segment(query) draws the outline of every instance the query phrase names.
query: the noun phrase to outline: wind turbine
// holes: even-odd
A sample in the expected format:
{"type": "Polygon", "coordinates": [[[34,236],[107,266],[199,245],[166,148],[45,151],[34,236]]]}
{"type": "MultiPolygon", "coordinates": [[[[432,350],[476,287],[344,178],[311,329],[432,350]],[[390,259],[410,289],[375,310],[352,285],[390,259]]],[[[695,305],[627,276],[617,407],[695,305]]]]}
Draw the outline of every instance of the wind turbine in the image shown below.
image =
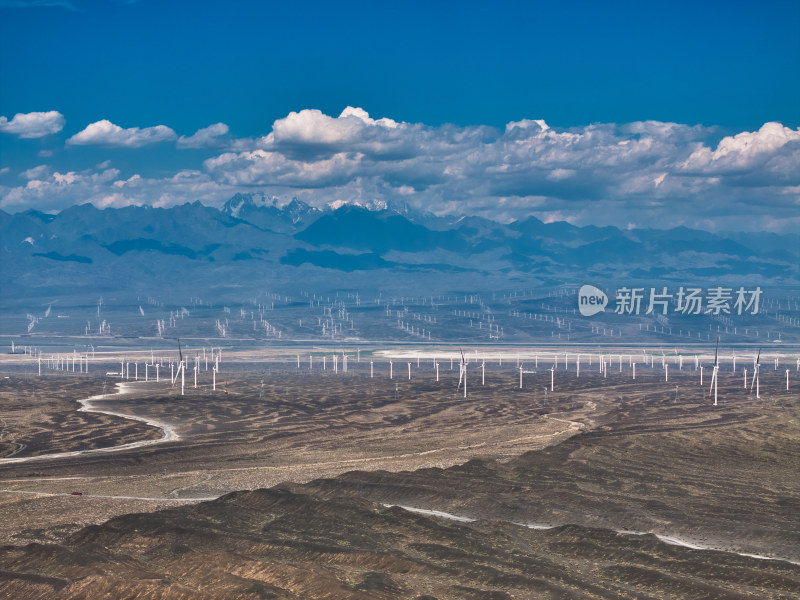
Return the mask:
{"type": "Polygon", "coordinates": [[[466,376],[466,361],[464,355],[463,350],[461,350],[461,358],[460,367],[459,382],[457,388],[457,392],[460,391],[462,382],[463,380],[464,388],[464,399],[467,395],[466,376]]]}
{"type": "Polygon", "coordinates": [[[180,361],[178,366],[178,370],[172,377],[172,386],[174,387],[176,383],[179,374],[181,378],[181,395],[184,395],[185,373],[185,367],[182,355],[182,351],[179,338],[176,338],[178,343],[179,355],[180,361]]]}
{"type": "Polygon", "coordinates": [[[756,398],[760,398],[759,391],[759,380],[760,358],[760,347],[757,354],[756,361],[754,367],[754,373],[751,382],[750,393],[752,393],[753,385],[755,385],[756,391],[756,398]]]}
{"type": "Polygon", "coordinates": [[[709,393],[709,397],[710,397],[713,389],[714,399],[714,406],[717,406],[717,384],[718,362],[718,348],[719,338],[717,338],[717,342],[715,352],[715,362],[713,367],[713,371],[711,385],[709,393]]]}

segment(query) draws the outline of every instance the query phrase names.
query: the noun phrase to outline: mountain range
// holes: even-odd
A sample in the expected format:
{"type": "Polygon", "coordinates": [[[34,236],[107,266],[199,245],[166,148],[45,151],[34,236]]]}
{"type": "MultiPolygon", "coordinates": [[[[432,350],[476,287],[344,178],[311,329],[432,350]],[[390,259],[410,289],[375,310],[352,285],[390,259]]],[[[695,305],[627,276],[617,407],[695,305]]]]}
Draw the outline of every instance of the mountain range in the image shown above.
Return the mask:
{"type": "Polygon", "coordinates": [[[712,283],[738,285],[796,285],[800,280],[800,235],[713,233],[681,227],[668,230],[578,226],[565,222],[545,223],[534,217],[505,224],[474,216],[445,217],[385,204],[360,205],[341,203],[318,209],[296,199],[284,205],[259,193],[236,194],[220,210],[197,202],[169,208],[142,206],[100,209],[90,204],[76,205],[53,215],[33,210],[11,214],[0,211],[2,274],[7,289],[39,297],[69,287],[75,290],[126,290],[144,292],[167,285],[175,289],[203,289],[222,294],[268,288],[414,290],[423,293],[451,290],[508,289],[521,286],[574,284],[584,281],[712,283]]]}

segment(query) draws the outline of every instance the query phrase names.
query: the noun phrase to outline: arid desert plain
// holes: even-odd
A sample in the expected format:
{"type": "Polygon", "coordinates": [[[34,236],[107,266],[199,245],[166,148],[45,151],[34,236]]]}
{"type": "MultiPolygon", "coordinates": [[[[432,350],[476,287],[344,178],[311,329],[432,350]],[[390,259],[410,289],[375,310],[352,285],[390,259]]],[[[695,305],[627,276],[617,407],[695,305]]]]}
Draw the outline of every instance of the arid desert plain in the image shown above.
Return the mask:
{"type": "Polygon", "coordinates": [[[718,370],[717,407],[710,391],[713,357],[702,353],[697,363],[706,365],[702,388],[694,354],[655,355],[638,349],[581,350],[556,348],[484,350],[406,346],[388,350],[372,347],[345,352],[317,347],[276,351],[225,351],[216,373],[206,369],[198,349],[185,350],[199,365],[177,378],[169,357],[97,355],[88,373],[45,368],[42,377],[31,357],[6,356],[0,388],[4,411],[0,465],[0,499],[3,517],[0,594],[10,598],[688,598],[793,598],[800,589],[800,413],[797,375],[790,355],[772,355],[760,365],[757,395],[738,373],[723,359],[718,370]],[[144,362],[162,363],[158,382],[150,365],[145,382],[144,362]]]}

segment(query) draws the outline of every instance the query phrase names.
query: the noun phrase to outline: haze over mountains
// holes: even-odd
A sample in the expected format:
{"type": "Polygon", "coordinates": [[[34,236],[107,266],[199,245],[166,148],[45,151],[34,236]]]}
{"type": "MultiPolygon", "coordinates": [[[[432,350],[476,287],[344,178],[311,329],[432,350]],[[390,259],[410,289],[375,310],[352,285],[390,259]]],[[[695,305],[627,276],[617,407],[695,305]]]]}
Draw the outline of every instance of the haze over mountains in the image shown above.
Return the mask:
{"type": "Polygon", "coordinates": [[[621,230],[614,227],[577,227],[565,222],[544,223],[534,217],[505,224],[478,217],[445,218],[383,203],[330,205],[320,210],[296,199],[284,205],[259,193],[235,194],[221,210],[195,203],[170,208],[136,207],[99,209],[91,204],[76,205],[53,215],[31,210],[14,214],[0,211],[4,279],[12,281],[17,292],[36,296],[60,289],[148,291],[164,285],[185,289],[203,286],[218,291],[260,289],[266,284],[272,286],[400,290],[412,287],[417,291],[474,290],[531,285],[558,285],[592,280],[617,282],[654,281],[704,282],[791,285],[800,282],[800,235],[713,233],[680,227],[668,230],[646,229],[621,230]]]}

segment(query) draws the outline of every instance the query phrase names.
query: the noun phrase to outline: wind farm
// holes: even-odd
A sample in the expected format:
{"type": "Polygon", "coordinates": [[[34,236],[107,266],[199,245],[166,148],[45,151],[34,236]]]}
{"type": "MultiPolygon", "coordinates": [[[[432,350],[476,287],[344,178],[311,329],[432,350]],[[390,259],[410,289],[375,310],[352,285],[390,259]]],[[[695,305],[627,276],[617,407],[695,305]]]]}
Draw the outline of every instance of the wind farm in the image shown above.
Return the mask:
{"type": "MultiPolygon", "coordinates": [[[[85,435],[81,440],[57,439],[30,445],[2,462],[7,542],[58,542],[90,523],[102,522],[116,515],[177,506],[192,507],[235,490],[267,488],[292,480],[299,495],[336,494],[472,519],[494,519],[500,522],[531,522],[544,527],[587,526],[582,543],[595,544],[598,530],[645,531],[688,545],[739,556],[749,554],[780,560],[765,563],[791,579],[795,556],[794,510],[755,511],[730,532],[730,521],[708,518],[695,500],[690,511],[676,492],[680,474],[663,490],[658,482],[678,443],[725,445],[728,457],[736,432],[763,433],[776,416],[792,424],[797,408],[778,381],[770,382],[771,399],[754,406],[754,396],[743,392],[739,377],[720,375],[723,413],[715,412],[695,372],[672,376],[683,391],[679,403],[664,383],[660,366],[640,368],[637,379],[597,367],[610,361],[592,356],[593,369],[574,376],[563,367],[554,390],[547,372],[527,390],[516,389],[516,351],[489,357],[485,385],[479,385],[479,370],[459,351],[437,350],[438,364],[454,359],[454,370],[444,369],[437,387],[433,357],[411,346],[399,352],[361,351],[367,361],[348,364],[348,371],[298,369],[292,356],[223,355],[224,390],[213,391],[210,381],[183,394],[168,381],[115,384],[120,392],[94,395],[94,411],[128,421],[135,414],[153,431],[126,432],[137,440],[126,444],[121,432],[111,440],[100,437],[118,423],[81,424],[85,435]],[[552,484],[519,494],[507,490],[502,496],[486,492],[487,474],[479,469],[470,478],[458,465],[482,463],[503,473],[521,457],[529,461],[548,448],[565,450],[565,443],[604,465],[595,482],[609,498],[606,510],[587,506],[594,495],[586,493],[564,502],[572,474],[553,456],[552,484]],[[628,497],[602,484],[612,467],[603,453],[616,448],[619,469],[636,472],[614,480],[625,485],[646,485],[650,488],[628,497]],[[412,364],[414,378],[391,376],[389,357],[412,364]],[[459,364],[475,382],[464,397],[458,387],[459,364]],[[642,499],[665,504],[659,509],[641,507],[642,499]],[[79,490],[81,504],[63,502],[79,490]],[[671,448],[655,465],[649,461],[671,448]],[[621,435],[622,425],[634,430],[621,435]],[[252,373],[255,358],[261,368],[252,373]],[[373,482],[370,473],[383,474],[373,482]],[[636,439],[635,450],[626,445],[636,439]]],[[[737,514],[744,514],[747,498],[792,498],[790,473],[784,472],[783,491],[769,493],[758,485],[772,485],[757,477],[735,477],[723,496],[715,484],[691,488],[710,508],[738,493],[737,514]]],[[[739,467],[760,468],[766,459],[779,481],[781,466],[766,456],[740,457],[739,467]]],[[[792,425],[778,427],[764,441],[771,444],[793,434],[792,425]]],[[[711,455],[685,456],[686,447],[679,454],[696,467],[711,455]]],[[[63,387],[62,374],[49,381],[63,387]]],[[[554,362],[546,350],[538,358],[554,362]]]]}
{"type": "Polygon", "coordinates": [[[0,592],[17,598],[94,597],[109,586],[117,594],[186,596],[200,583],[208,597],[326,597],[528,597],[540,591],[600,598],[630,595],[723,597],[751,592],[765,598],[788,598],[800,584],[797,468],[800,433],[800,295],[791,284],[720,286],[707,281],[704,310],[679,302],[687,286],[643,281],[592,285],[592,314],[586,314],[582,285],[560,284],[448,290],[449,278],[426,290],[426,279],[401,288],[259,285],[255,279],[244,289],[196,288],[183,283],[146,290],[3,297],[0,315],[0,425],[0,497],[3,513],[0,592]],[[91,572],[71,566],[69,555],[91,563],[91,572]],[[246,571],[229,556],[253,558],[246,571]],[[636,310],[635,294],[651,299],[636,310]],[[367,524],[386,535],[365,535],[367,524]]]}
{"type": "MultiPolygon", "coordinates": [[[[329,533],[329,544],[353,547],[351,572],[362,583],[376,576],[370,552],[386,553],[395,561],[421,560],[412,547],[439,526],[450,530],[448,545],[489,566],[464,540],[478,534],[498,553],[520,535],[526,536],[525,561],[554,560],[561,566],[543,576],[552,588],[597,595],[626,593],[630,573],[648,571],[641,585],[653,593],[676,593],[698,586],[720,595],[753,588],[766,597],[783,598],[800,580],[800,537],[795,507],[800,374],[800,356],[789,329],[767,330],[782,343],[762,348],[730,326],[700,340],[694,332],[674,336],[647,321],[623,323],[613,314],[588,323],[568,309],[568,293],[550,291],[537,298],[513,292],[486,300],[476,294],[366,301],[362,294],[275,296],[275,300],[208,307],[200,303],[147,316],[158,325],[152,334],[136,301],[118,311],[105,299],[100,316],[116,335],[67,332],[63,318],[51,330],[44,314],[33,333],[11,337],[2,359],[3,436],[0,440],[0,497],[5,517],[3,560],[37,566],[36,543],[78,549],[89,529],[124,523],[132,512],[180,523],[208,504],[224,512],[226,503],[287,499],[311,512],[369,510],[361,519],[405,517],[391,526],[412,545],[362,548],[350,532],[329,533]],[[615,556],[602,575],[579,575],[565,588],[559,569],[582,573],[593,551],[615,556]],[[707,572],[721,562],[737,566],[741,577],[716,578],[707,572]],[[685,561],[680,581],[674,578],[675,561],[685,561]],[[515,303],[540,308],[526,314],[515,303]]],[[[388,566],[381,570],[386,598],[437,588],[440,597],[462,597],[462,587],[525,595],[538,585],[521,576],[529,567],[502,567],[510,580],[498,583],[459,568],[427,575],[388,566]]],[[[97,591],[82,575],[64,573],[56,583],[5,578],[3,590],[33,597],[45,590],[97,591]]],[[[329,566],[295,583],[302,596],[341,586],[343,598],[356,589],[337,567],[329,566]]],[[[321,532],[298,522],[291,526],[291,544],[309,548],[311,558],[294,560],[290,569],[331,558],[311,542],[321,532]]],[[[278,586],[290,567],[262,555],[273,575],[249,575],[243,580],[278,586]]],[[[194,566],[224,550],[204,542],[182,558],[194,566]]],[[[246,590],[221,574],[208,587],[216,593],[246,590]]],[[[94,568],[110,576],[115,558],[96,558],[94,568]]],[[[225,531],[226,544],[248,536],[236,525],[225,531]]],[[[175,565],[153,566],[161,578],[170,577],[175,565]]],[[[453,564],[442,554],[435,564],[453,564]]]]}

